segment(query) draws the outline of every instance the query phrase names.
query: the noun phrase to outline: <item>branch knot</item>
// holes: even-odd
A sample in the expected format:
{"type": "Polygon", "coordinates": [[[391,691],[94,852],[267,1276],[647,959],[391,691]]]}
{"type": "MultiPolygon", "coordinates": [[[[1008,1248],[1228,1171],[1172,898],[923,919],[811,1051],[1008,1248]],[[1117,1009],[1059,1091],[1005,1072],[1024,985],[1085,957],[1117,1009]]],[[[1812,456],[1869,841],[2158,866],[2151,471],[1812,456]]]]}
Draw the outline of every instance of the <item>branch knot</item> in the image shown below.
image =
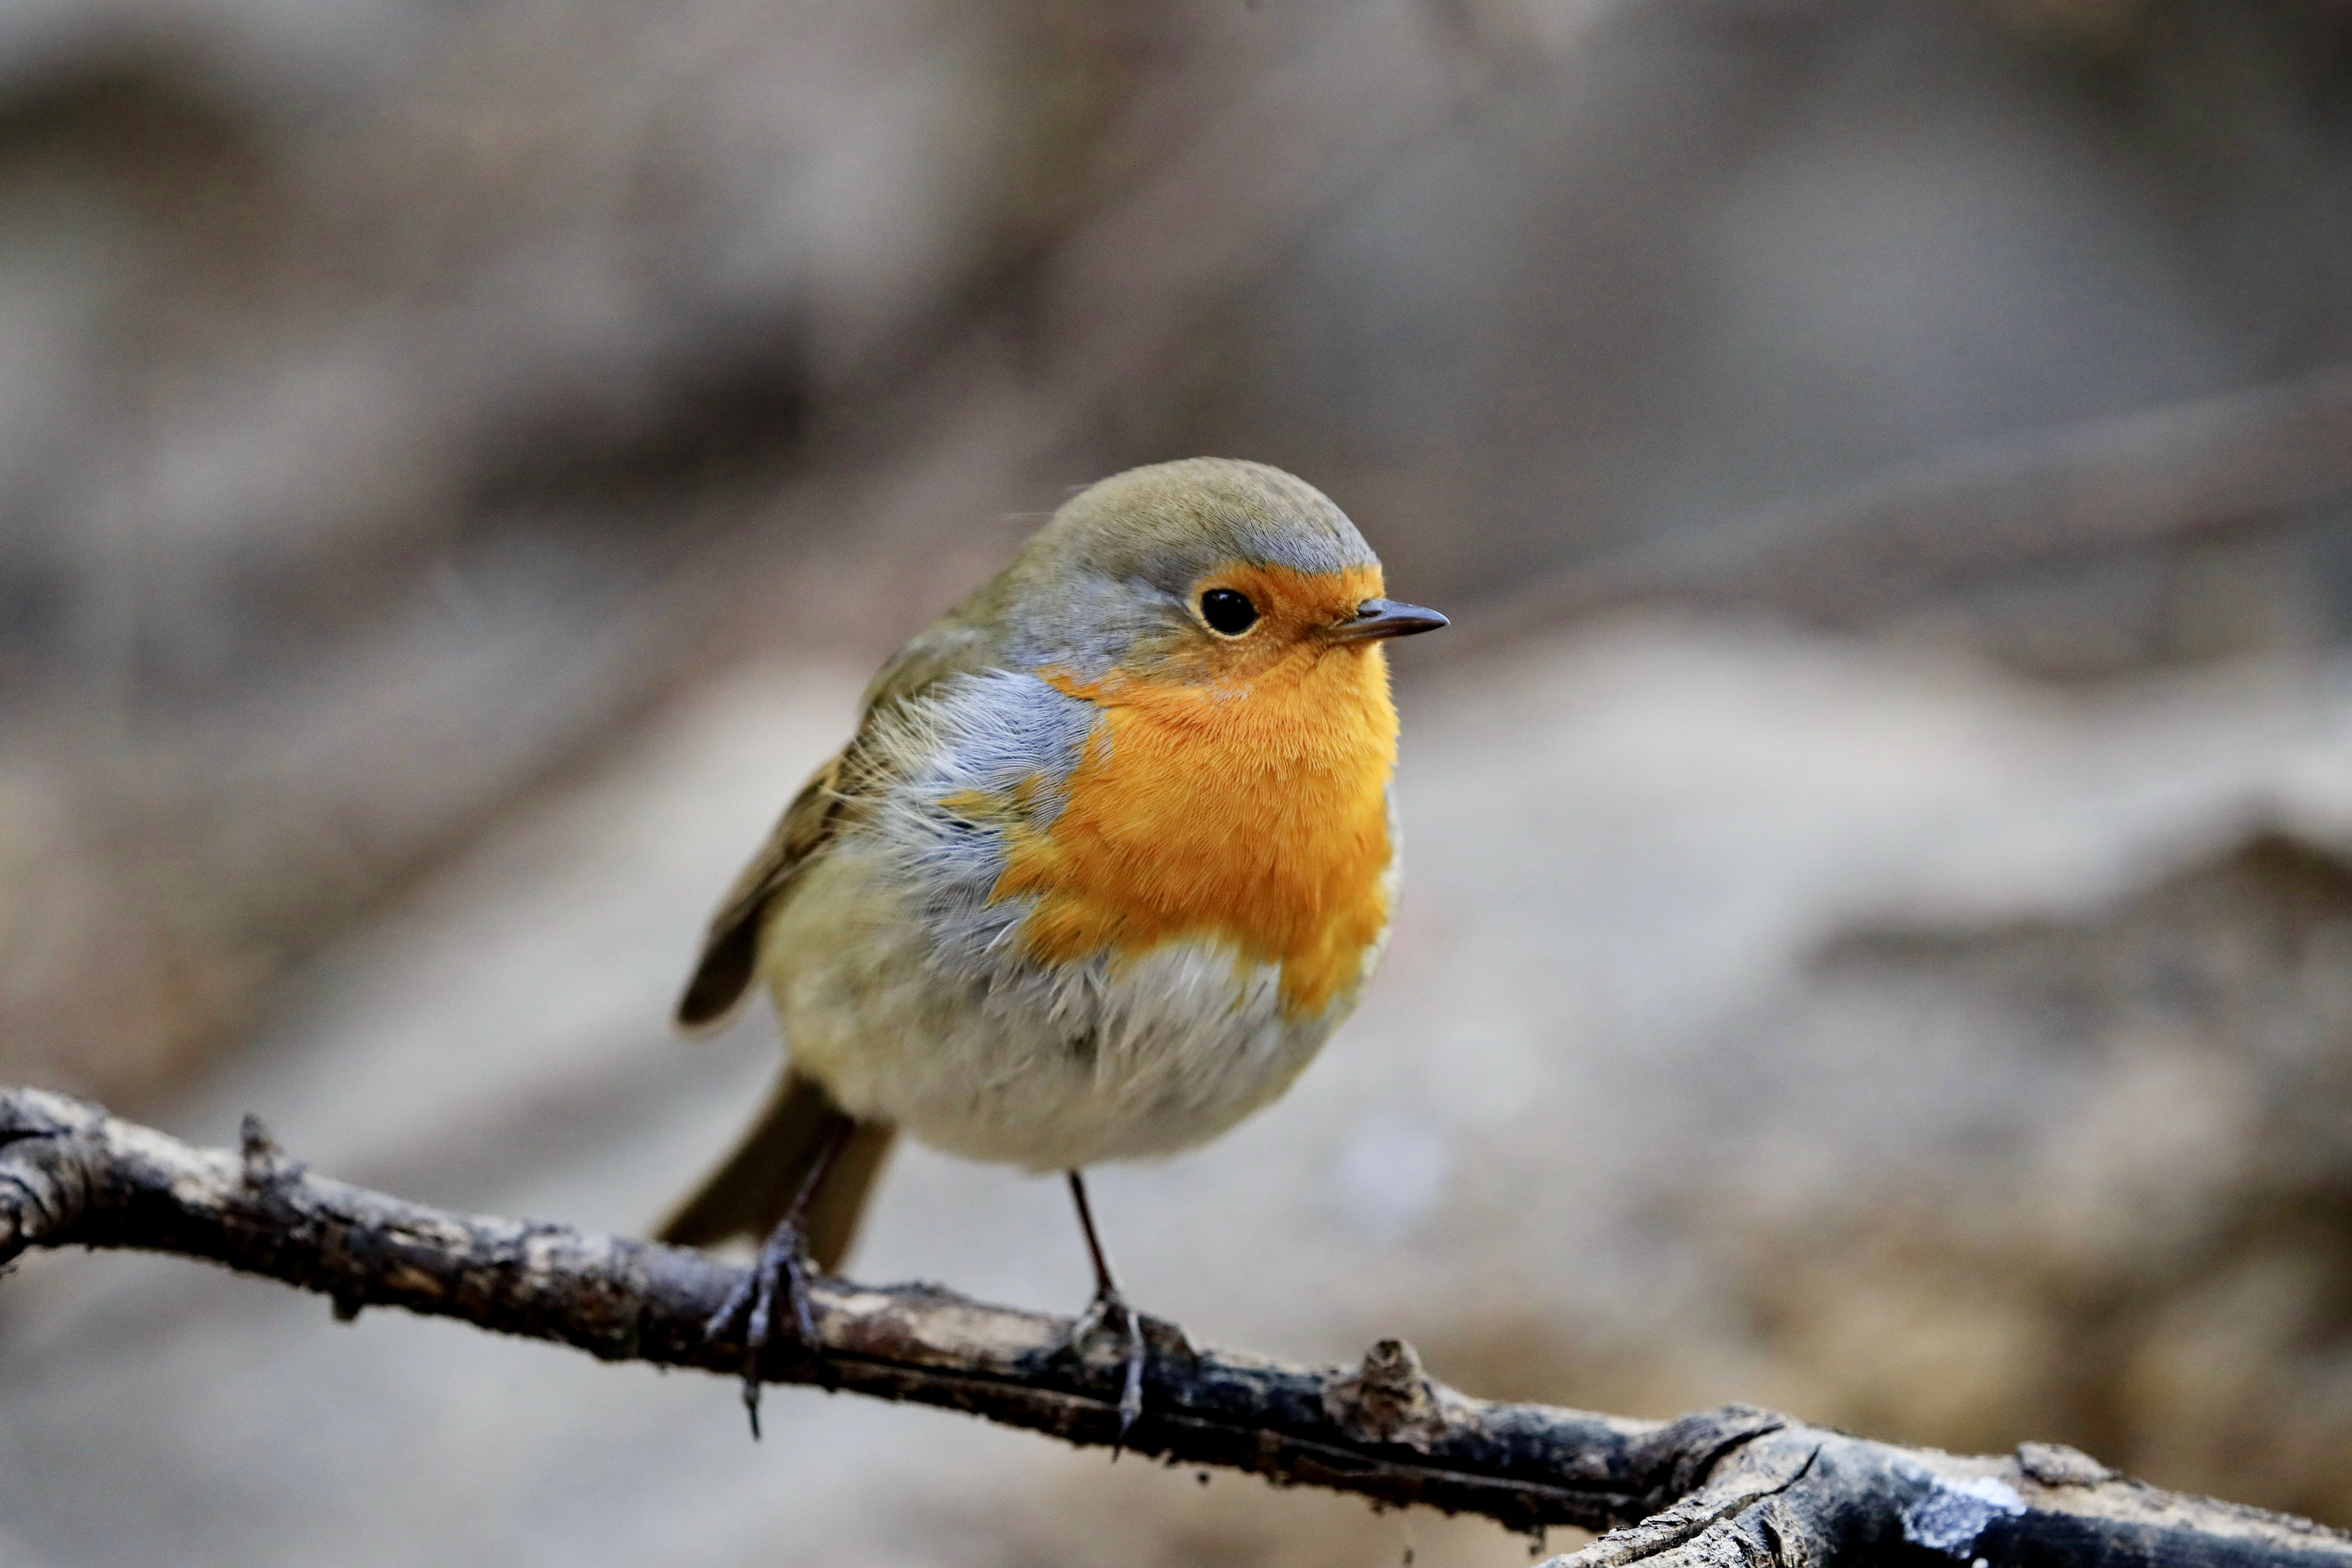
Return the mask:
{"type": "Polygon", "coordinates": [[[2028,1441],[2019,1444],[2014,1456],[2022,1474],[2032,1480],[2048,1487],[2092,1487],[2115,1479],[2116,1472],[2078,1449],[2065,1445],[2028,1441]]]}
{"type": "Polygon", "coordinates": [[[242,1179],[247,1187],[257,1192],[273,1192],[297,1182],[307,1173],[306,1163],[287,1156],[257,1113],[248,1111],[243,1116],[240,1125],[239,1150],[242,1179]]]}
{"type": "Polygon", "coordinates": [[[1400,1444],[1425,1453],[1448,1428],[1448,1415],[1414,1348],[1402,1340],[1388,1339],[1372,1345],[1356,1373],[1327,1380],[1321,1400],[1327,1415],[1360,1441],[1400,1444]]]}

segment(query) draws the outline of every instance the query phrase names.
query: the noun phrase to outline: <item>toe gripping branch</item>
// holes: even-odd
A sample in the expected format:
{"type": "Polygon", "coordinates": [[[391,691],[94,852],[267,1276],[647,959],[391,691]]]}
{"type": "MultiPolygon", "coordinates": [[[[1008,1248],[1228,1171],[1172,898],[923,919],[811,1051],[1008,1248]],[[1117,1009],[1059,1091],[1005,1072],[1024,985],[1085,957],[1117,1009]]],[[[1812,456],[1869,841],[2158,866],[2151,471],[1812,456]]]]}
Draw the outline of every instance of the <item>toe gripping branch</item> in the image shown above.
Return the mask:
{"type": "Polygon", "coordinates": [[[752,1439],[759,1440],[763,1364],[774,1339],[779,1299],[790,1308],[794,1342],[803,1359],[814,1359],[819,1343],[808,1291],[813,1272],[804,1222],[812,1204],[856,1130],[853,1121],[835,1112],[823,1133],[815,1153],[782,1218],[762,1243],[751,1270],[732,1289],[702,1328],[706,1342],[722,1342],[740,1320],[744,1323],[741,1394],[752,1439]]]}
{"type": "Polygon", "coordinates": [[[1177,1323],[1139,1312],[1116,1290],[1096,1296],[1079,1317],[1073,1321],[1060,1348],[1076,1363],[1084,1381],[1108,1381],[1116,1392],[1116,1428],[1109,1443],[1114,1459],[1129,1446],[1131,1436],[1145,1410],[1146,1377],[1155,1357],[1170,1358],[1160,1382],[1181,1385],[1185,1376],[1174,1373],[1180,1363],[1189,1372],[1199,1367],[1202,1354],[1177,1323]]]}
{"type": "Polygon", "coordinates": [[[1139,1316],[1121,1294],[1113,1289],[1097,1294],[1072,1326],[1069,1346],[1086,1363],[1087,1347],[1107,1331],[1116,1335],[1124,1346],[1119,1355],[1118,1426],[1113,1455],[1122,1448],[1143,1408],[1143,1383],[1147,1353],[1139,1316]]]}
{"type": "Polygon", "coordinates": [[[776,1338],[777,1307],[780,1300],[790,1310],[793,1342],[803,1356],[813,1356],[819,1343],[808,1289],[812,1271],[804,1237],[797,1223],[787,1219],[764,1240],[752,1266],[705,1325],[704,1333],[709,1340],[724,1341],[741,1322],[743,1347],[740,1396],[754,1441],[761,1436],[760,1415],[764,1363],[776,1338]]]}

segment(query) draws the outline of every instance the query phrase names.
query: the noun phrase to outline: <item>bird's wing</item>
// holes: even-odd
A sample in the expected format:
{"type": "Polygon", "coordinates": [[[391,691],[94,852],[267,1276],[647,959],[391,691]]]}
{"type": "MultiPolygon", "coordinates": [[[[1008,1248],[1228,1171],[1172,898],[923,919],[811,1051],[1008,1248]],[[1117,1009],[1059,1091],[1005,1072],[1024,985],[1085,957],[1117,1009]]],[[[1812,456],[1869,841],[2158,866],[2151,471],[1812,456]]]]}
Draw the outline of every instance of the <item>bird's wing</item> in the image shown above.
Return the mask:
{"type": "Polygon", "coordinates": [[[795,795],[761,848],[730,889],[711,921],[697,965],[676,1011],[679,1024],[696,1026],[715,1022],[731,1011],[748,986],[756,964],[758,939],[765,913],[829,836],[841,805],[835,786],[850,746],[824,763],[795,795]]]}
{"type": "Polygon", "coordinates": [[[884,792],[901,767],[897,748],[879,742],[877,724],[893,708],[955,674],[987,664],[988,639],[952,616],[907,644],[880,671],[867,691],[859,730],[847,745],[815,772],[791,802],[762,846],[730,889],[709,924],[697,965],[676,1011],[678,1023],[690,1026],[709,1024],[726,1016],[739,1003],[756,970],[760,938],[769,913],[862,804],[884,792]]]}

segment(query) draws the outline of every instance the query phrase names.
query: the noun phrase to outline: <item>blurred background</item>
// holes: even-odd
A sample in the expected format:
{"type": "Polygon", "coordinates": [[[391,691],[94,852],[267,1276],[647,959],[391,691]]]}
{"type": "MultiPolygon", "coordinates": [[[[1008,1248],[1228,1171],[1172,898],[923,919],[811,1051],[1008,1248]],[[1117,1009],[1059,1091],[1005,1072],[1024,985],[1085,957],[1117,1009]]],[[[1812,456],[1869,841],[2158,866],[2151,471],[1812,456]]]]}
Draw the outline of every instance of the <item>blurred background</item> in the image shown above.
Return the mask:
{"type": "MultiPolygon", "coordinates": [[[[1207,1151],[1097,1176],[1097,1203],[1133,1295],[1210,1342],[1332,1361],[1399,1333],[1465,1390],[1656,1415],[1743,1398],[1883,1437],[1977,1451],[2060,1439],[2152,1480],[2352,1524],[2352,17],[2341,0],[17,0],[0,20],[0,1079],[69,1089],[210,1144],[252,1109],[315,1168],[436,1203],[637,1232],[735,1135],[776,1067],[765,1015],[689,1046],[665,1024],[710,905],[805,772],[840,742],[872,665],[992,568],[1074,487],[1129,464],[1210,451],[1293,468],[1355,516],[1402,595],[1453,613],[1454,630],[1398,647],[1407,897],[1374,996],[1286,1100],[1207,1151]]],[[[755,1447],[730,1388],[379,1312],[337,1326],[323,1301],[165,1258],[36,1256],[0,1284],[0,1563],[1523,1563],[1530,1544],[1495,1529],[1081,1455],[952,1416],[783,1390],[755,1447]]],[[[1075,1310],[1089,1279],[1059,1185],[908,1152],[888,1177],[855,1270],[1075,1310]]]]}

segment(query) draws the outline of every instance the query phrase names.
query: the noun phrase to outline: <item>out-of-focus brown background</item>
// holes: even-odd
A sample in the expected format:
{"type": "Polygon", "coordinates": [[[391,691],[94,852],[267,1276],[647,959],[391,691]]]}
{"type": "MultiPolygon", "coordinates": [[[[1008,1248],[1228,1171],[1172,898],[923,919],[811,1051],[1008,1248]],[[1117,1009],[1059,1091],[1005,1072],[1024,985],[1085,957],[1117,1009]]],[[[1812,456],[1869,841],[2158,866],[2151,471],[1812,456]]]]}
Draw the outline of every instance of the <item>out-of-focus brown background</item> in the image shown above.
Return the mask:
{"type": "MultiPolygon", "coordinates": [[[[1374,998],[1287,1100],[1208,1151],[1097,1177],[1098,1202],[1134,1295],[1209,1341],[1332,1360],[1397,1332],[1465,1388],[1654,1415],[1744,1398],[1879,1436],[1974,1450],[2063,1439],[2159,1482],[2352,1521],[2352,9],[2328,0],[1196,0],[1144,7],[1092,0],[30,0],[0,15],[0,1075],[71,1089],[214,1143],[250,1108],[317,1167],[429,1201],[636,1229],[731,1136],[775,1066],[765,1016],[688,1046],[664,1022],[709,905],[802,774],[841,739],[871,665],[982,575],[1072,487],[1128,464],[1206,450],[1293,467],[1350,510],[1405,595],[1456,613],[1455,630],[1399,647],[1408,899],[1374,998]]],[[[0,1563],[1339,1563],[1523,1562],[1499,1531],[1072,1454],[950,1416],[783,1392],[756,1447],[727,1388],[380,1313],[338,1327],[321,1302],[169,1259],[37,1257],[0,1285],[0,1563]]],[[[1058,1186],[914,1152],[889,1177],[856,1269],[1075,1309],[1087,1279],[1058,1186]]]]}

